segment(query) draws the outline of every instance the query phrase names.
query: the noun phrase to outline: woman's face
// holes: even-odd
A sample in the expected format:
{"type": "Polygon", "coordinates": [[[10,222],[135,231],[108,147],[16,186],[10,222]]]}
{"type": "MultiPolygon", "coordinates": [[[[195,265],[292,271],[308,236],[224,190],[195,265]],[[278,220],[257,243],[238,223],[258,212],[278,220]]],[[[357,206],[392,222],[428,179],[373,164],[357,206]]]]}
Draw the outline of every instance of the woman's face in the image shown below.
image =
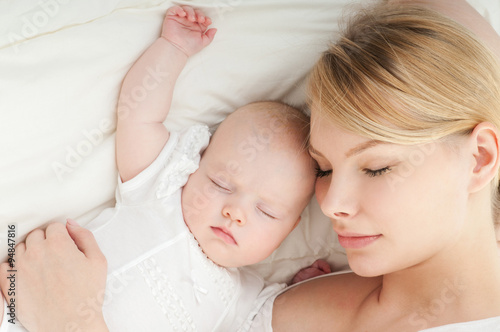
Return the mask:
{"type": "Polygon", "coordinates": [[[323,212],[331,219],[334,230],[338,233],[340,244],[345,248],[350,266],[358,275],[369,276],[382,275],[410,267],[440,256],[447,250],[451,250],[466,230],[465,223],[467,212],[467,173],[470,163],[463,157],[459,146],[451,147],[449,142],[438,141],[419,145],[398,145],[371,140],[346,131],[324,119],[313,108],[311,119],[311,154],[319,166],[316,187],[316,196],[323,212]]]}

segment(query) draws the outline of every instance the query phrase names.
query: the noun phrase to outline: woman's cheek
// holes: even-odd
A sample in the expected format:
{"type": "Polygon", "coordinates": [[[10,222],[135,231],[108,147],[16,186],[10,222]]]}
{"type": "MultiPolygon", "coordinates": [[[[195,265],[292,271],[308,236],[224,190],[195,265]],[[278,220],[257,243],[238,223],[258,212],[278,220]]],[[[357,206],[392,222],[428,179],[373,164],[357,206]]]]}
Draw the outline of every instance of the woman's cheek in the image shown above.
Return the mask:
{"type": "Polygon", "coordinates": [[[317,178],[315,186],[315,195],[318,202],[321,205],[328,191],[330,182],[328,178],[317,178]]]}

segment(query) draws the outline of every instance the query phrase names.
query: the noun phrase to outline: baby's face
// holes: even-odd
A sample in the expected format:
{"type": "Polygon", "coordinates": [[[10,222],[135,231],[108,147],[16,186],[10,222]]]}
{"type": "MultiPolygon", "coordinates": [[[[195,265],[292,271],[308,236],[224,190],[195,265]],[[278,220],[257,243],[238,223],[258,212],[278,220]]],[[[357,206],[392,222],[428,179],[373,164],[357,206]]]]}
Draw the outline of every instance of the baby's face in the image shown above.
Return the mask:
{"type": "Polygon", "coordinates": [[[185,222],[207,256],[217,264],[227,267],[237,267],[257,263],[270,255],[299,222],[301,213],[309,201],[315,182],[314,167],[307,153],[300,152],[286,144],[275,146],[269,135],[278,135],[269,130],[260,132],[253,130],[243,131],[237,128],[224,128],[223,132],[217,132],[201,159],[199,170],[191,175],[182,192],[182,205],[185,222]]]}

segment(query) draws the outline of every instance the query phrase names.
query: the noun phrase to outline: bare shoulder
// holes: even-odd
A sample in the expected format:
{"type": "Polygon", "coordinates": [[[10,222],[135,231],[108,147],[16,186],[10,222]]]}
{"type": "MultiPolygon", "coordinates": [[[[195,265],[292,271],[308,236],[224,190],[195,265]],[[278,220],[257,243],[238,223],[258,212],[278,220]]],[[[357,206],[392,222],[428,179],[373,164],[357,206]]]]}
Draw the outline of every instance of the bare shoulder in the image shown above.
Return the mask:
{"type": "Polygon", "coordinates": [[[363,302],[369,295],[381,285],[381,278],[366,278],[358,276],[353,273],[345,273],[311,280],[294,287],[277,297],[274,303],[272,325],[275,332],[285,331],[289,332],[298,331],[331,331],[333,327],[337,331],[346,330],[363,302]]]}

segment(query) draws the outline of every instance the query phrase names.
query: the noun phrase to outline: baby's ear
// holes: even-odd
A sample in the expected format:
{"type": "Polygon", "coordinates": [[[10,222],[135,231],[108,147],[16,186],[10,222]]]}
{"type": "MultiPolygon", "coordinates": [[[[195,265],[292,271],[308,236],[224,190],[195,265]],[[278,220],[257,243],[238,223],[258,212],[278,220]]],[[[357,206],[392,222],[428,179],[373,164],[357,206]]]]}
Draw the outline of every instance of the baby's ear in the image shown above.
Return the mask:
{"type": "Polygon", "coordinates": [[[482,122],[475,127],[469,138],[473,153],[474,161],[471,180],[469,188],[469,193],[477,192],[489,184],[495,177],[498,173],[500,162],[499,140],[500,136],[497,128],[489,122],[482,122]]]}

